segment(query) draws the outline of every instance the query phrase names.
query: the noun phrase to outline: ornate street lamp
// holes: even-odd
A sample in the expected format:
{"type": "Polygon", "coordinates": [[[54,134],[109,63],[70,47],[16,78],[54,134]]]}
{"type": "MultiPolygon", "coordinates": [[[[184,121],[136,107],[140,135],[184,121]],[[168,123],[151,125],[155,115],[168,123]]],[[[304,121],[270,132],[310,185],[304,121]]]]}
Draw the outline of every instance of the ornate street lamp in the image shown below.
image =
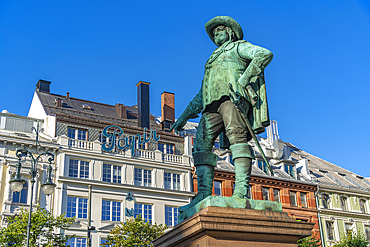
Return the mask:
{"type": "MultiPolygon", "coordinates": [[[[50,157],[48,159],[49,165],[47,168],[47,177],[46,181],[42,186],[42,190],[45,195],[49,195],[53,193],[56,185],[51,181],[51,176],[52,168],[51,163],[54,159],[54,155],[49,152],[37,153],[35,154],[31,152],[24,148],[20,149],[17,149],[16,154],[18,158],[18,162],[16,166],[16,173],[14,178],[10,182],[10,187],[13,192],[19,192],[23,189],[23,185],[24,181],[20,179],[21,159],[23,157],[27,158],[27,156],[31,158],[31,172],[30,170],[31,178],[31,193],[29,215],[27,229],[27,247],[29,247],[30,232],[31,224],[31,218],[33,198],[33,194],[35,179],[38,173],[37,169],[37,165],[40,158],[46,155],[50,157]]],[[[37,123],[37,129],[34,127],[31,128],[36,131],[36,141],[35,139],[36,147],[36,151],[41,146],[38,139],[39,133],[43,131],[43,129],[39,129],[39,123],[37,123]]]]}

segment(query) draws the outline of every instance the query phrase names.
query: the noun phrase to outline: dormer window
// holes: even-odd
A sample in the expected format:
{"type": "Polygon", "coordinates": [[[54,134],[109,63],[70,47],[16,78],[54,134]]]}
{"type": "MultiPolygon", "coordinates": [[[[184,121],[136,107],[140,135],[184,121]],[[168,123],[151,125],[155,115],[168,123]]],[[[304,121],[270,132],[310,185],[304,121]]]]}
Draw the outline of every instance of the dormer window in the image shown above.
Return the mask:
{"type": "Polygon", "coordinates": [[[90,110],[92,109],[91,106],[90,106],[87,104],[83,104],[82,107],[83,109],[90,110]]]}
{"type": "Polygon", "coordinates": [[[266,174],[268,174],[268,169],[267,165],[264,161],[258,160],[257,161],[257,165],[259,168],[260,169],[266,174]]]}
{"type": "Polygon", "coordinates": [[[294,175],[294,167],[290,165],[286,165],[286,163],[284,166],[285,172],[293,178],[295,178],[294,175]]]}

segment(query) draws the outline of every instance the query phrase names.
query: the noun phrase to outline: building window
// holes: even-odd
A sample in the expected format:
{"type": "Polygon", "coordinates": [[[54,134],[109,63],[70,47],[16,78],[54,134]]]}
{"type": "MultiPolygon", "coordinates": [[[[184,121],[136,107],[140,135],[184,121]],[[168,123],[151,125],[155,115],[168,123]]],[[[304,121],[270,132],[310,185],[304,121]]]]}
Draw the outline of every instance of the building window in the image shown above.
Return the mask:
{"type": "Polygon", "coordinates": [[[28,184],[27,182],[23,180],[23,189],[19,192],[13,192],[13,196],[12,201],[14,203],[18,203],[27,204],[28,190],[28,184]]]}
{"type": "Polygon", "coordinates": [[[101,239],[101,243],[100,246],[103,247],[111,247],[116,246],[114,244],[112,245],[104,244],[109,241],[106,239],[101,239]]]}
{"type": "Polygon", "coordinates": [[[214,181],[214,194],[217,196],[222,196],[222,186],[220,181],[214,181]]]}
{"type": "Polygon", "coordinates": [[[78,129],[72,128],[68,128],[68,134],[67,134],[69,138],[74,139],[81,140],[85,140],[86,142],[87,138],[87,131],[85,130],[78,129]]]}
{"type": "Polygon", "coordinates": [[[360,199],[360,206],[362,213],[366,214],[367,212],[366,205],[366,201],[364,199],[360,199]]]}
{"type": "Polygon", "coordinates": [[[307,194],[305,193],[300,193],[301,201],[301,206],[303,207],[307,207],[307,194]]]}
{"type": "Polygon", "coordinates": [[[341,208],[343,211],[347,211],[348,210],[347,205],[347,198],[345,197],[340,197],[341,208]]]}
{"type": "Polygon", "coordinates": [[[104,164],[103,165],[103,175],[102,180],[106,182],[121,183],[121,166],[116,165],[104,164]]]}
{"type": "Polygon", "coordinates": [[[68,217],[72,217],[76,216],[78,218],[82,218],[87,219],[87,201],[89,201],[85,198],[72,197],[68,196],[67,199],[67,212],[66,216],[68,217]]]}
{"type": "Polygon", "coordinates": [[[167,172],[164,172],[164,188],[167,189],[180,190],[180,174],[167,172]]]}
{"type": "Polygon", "coordinates": [[[347,224],[346,222],[345,226],[346,234],[347,236],[351,234],[352,232],[353,225],[350,223],[347,224]]]}
{"type": "Polygon", "coordinates": [[[72,247],[86,247],[86,238],[71,238],[70,240],[69,238],[66,245],[72,247]]]}
{"type": "Polygon", "coordinates": [[[280,190],[278,189],[273,189],[274,199],[275,202],[280,202],[280,190]]]}
{"type": "Polygon", "coordinates": [[[288,165],[284,165],[285,171],[285,172],[293,178],[294,178],[294,169],[293,168],[295,167],[288,165]]]}
{"type": "Polygon", "coordinates": [[[260,170],[261,169],[264,173],[268,174],[268,169],[267,165],[264,161],[258,160],[257,159],[257,163],[260,170]]]}
{"type": "Polygon", "coordinates": [[[80,178],[88,179],[89,177],[89,162],[85,161],[70,159],[69,162],[69,177],[73,177],[80,178]]]}
{"type": "Polygon", "coordinates": [[[322,194],[322,203],[324,208],[327,209],[329,208],[329,195],[325,194],[322,194]]]}
{"type": "Polygon", "coordinates": [[[369,241],[370,239],[370,226],[365,226],[365,231],[367,240],[369,241]]]}
{"type": "Polygon", "coordinates": [[[179,212],[177,207],[173,207],[165,206],[165,224],[168,226],[173,226],[177,225],[178,221],[178,216],[179,212]]]}
{"type": "Polygon", "coordinates": [[[172,144],[158,143],[158,151],[159,149],[162,153],[173,154],[174,154],[174,145],[172,144]]]}
{"type": "Polygon", "coordinates": [[[326,221],[327,234],[328,240],[334,240],[334,226],[333,222],[326,221]]]}
{"type": "Polygon", "coordinates": [[[102,200],[102,220],[113,221],[120,221],[121,209],[121,202],[105,200],[102,200]]]}
{"type": "Polygon", "coordinates": [[[151,170],[138,168],[135,168],[134,171],[134,185],[144,186],[149,187],[151,186],[151,170]]]}
{"type": "Polygon", "coordinates": [[[269,189],[264,187],[262,188],[263,192],[263,198],[261,199],[265,200],[269,200],[269,189]]]}
{"type": "Polygon", "coordinates": [[[296,193],[297,192],[294,192],[290,191],[290,198],[291,206],[297,207],[295,206],[297,206],[296,193]]]}
{"type": "Polygon", "coordinates": [[[144,219],[146,221],[152,221],[152,205],[136,203],[134,205],[134,215],[135,219],[138,215],[141,215],[142,219],[144,219]]]}

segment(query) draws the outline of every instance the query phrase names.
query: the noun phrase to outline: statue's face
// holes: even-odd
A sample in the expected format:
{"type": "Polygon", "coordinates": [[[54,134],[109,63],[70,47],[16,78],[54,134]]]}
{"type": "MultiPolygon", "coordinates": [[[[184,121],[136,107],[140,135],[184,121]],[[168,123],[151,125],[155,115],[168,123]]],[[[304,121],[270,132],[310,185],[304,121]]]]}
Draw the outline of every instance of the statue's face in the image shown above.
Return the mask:
{"type": "Polygon", "coordinates": [[[221,46],[223,44],[227,41],[229,40],[229,36],[225,27],[223,26],[218,26],[214,31],[214,37],[215,43],[217,46],[221,46]]]}

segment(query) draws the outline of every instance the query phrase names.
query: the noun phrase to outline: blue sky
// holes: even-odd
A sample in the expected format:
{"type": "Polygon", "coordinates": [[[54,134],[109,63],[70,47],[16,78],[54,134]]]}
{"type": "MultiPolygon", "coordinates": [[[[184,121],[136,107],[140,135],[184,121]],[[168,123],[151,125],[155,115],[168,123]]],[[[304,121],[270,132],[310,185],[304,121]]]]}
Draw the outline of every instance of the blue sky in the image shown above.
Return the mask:
{"type": "Polygon", "coordinates": [[[204,64],[212,52],[216,48],[205,32],[204,24],[216,15],[230,15],[239,22],[244,32],[244,39],[270,49],[275,57],[265,72],[271,119],[277,120],[281,139],[296,145],[306,151],[361,175],[370,178],[370,167],[367,163],[368,158],[370,134],[367,125],[370,121],[369,107],[370,75],[369,69],[370,47],[370,3],[366,1],[343,0],[323,1],[156,1],[43,1],[1,0],[0,5],[0,69],[2,93],[0,100],[0,110],[6,109],[12,113],[27,116],[35,85],[39,79],[52,80],[51,92],[64,95],[67,91],[74,97],[110,104],[121,103],[128,105],[136,105],[136,84],[139,80],[150,82],[151,112],[160,116],[160,94],[164,91],[175,93],[176,117],[180,115],[199,89],[203,75],[204,64]]]}

